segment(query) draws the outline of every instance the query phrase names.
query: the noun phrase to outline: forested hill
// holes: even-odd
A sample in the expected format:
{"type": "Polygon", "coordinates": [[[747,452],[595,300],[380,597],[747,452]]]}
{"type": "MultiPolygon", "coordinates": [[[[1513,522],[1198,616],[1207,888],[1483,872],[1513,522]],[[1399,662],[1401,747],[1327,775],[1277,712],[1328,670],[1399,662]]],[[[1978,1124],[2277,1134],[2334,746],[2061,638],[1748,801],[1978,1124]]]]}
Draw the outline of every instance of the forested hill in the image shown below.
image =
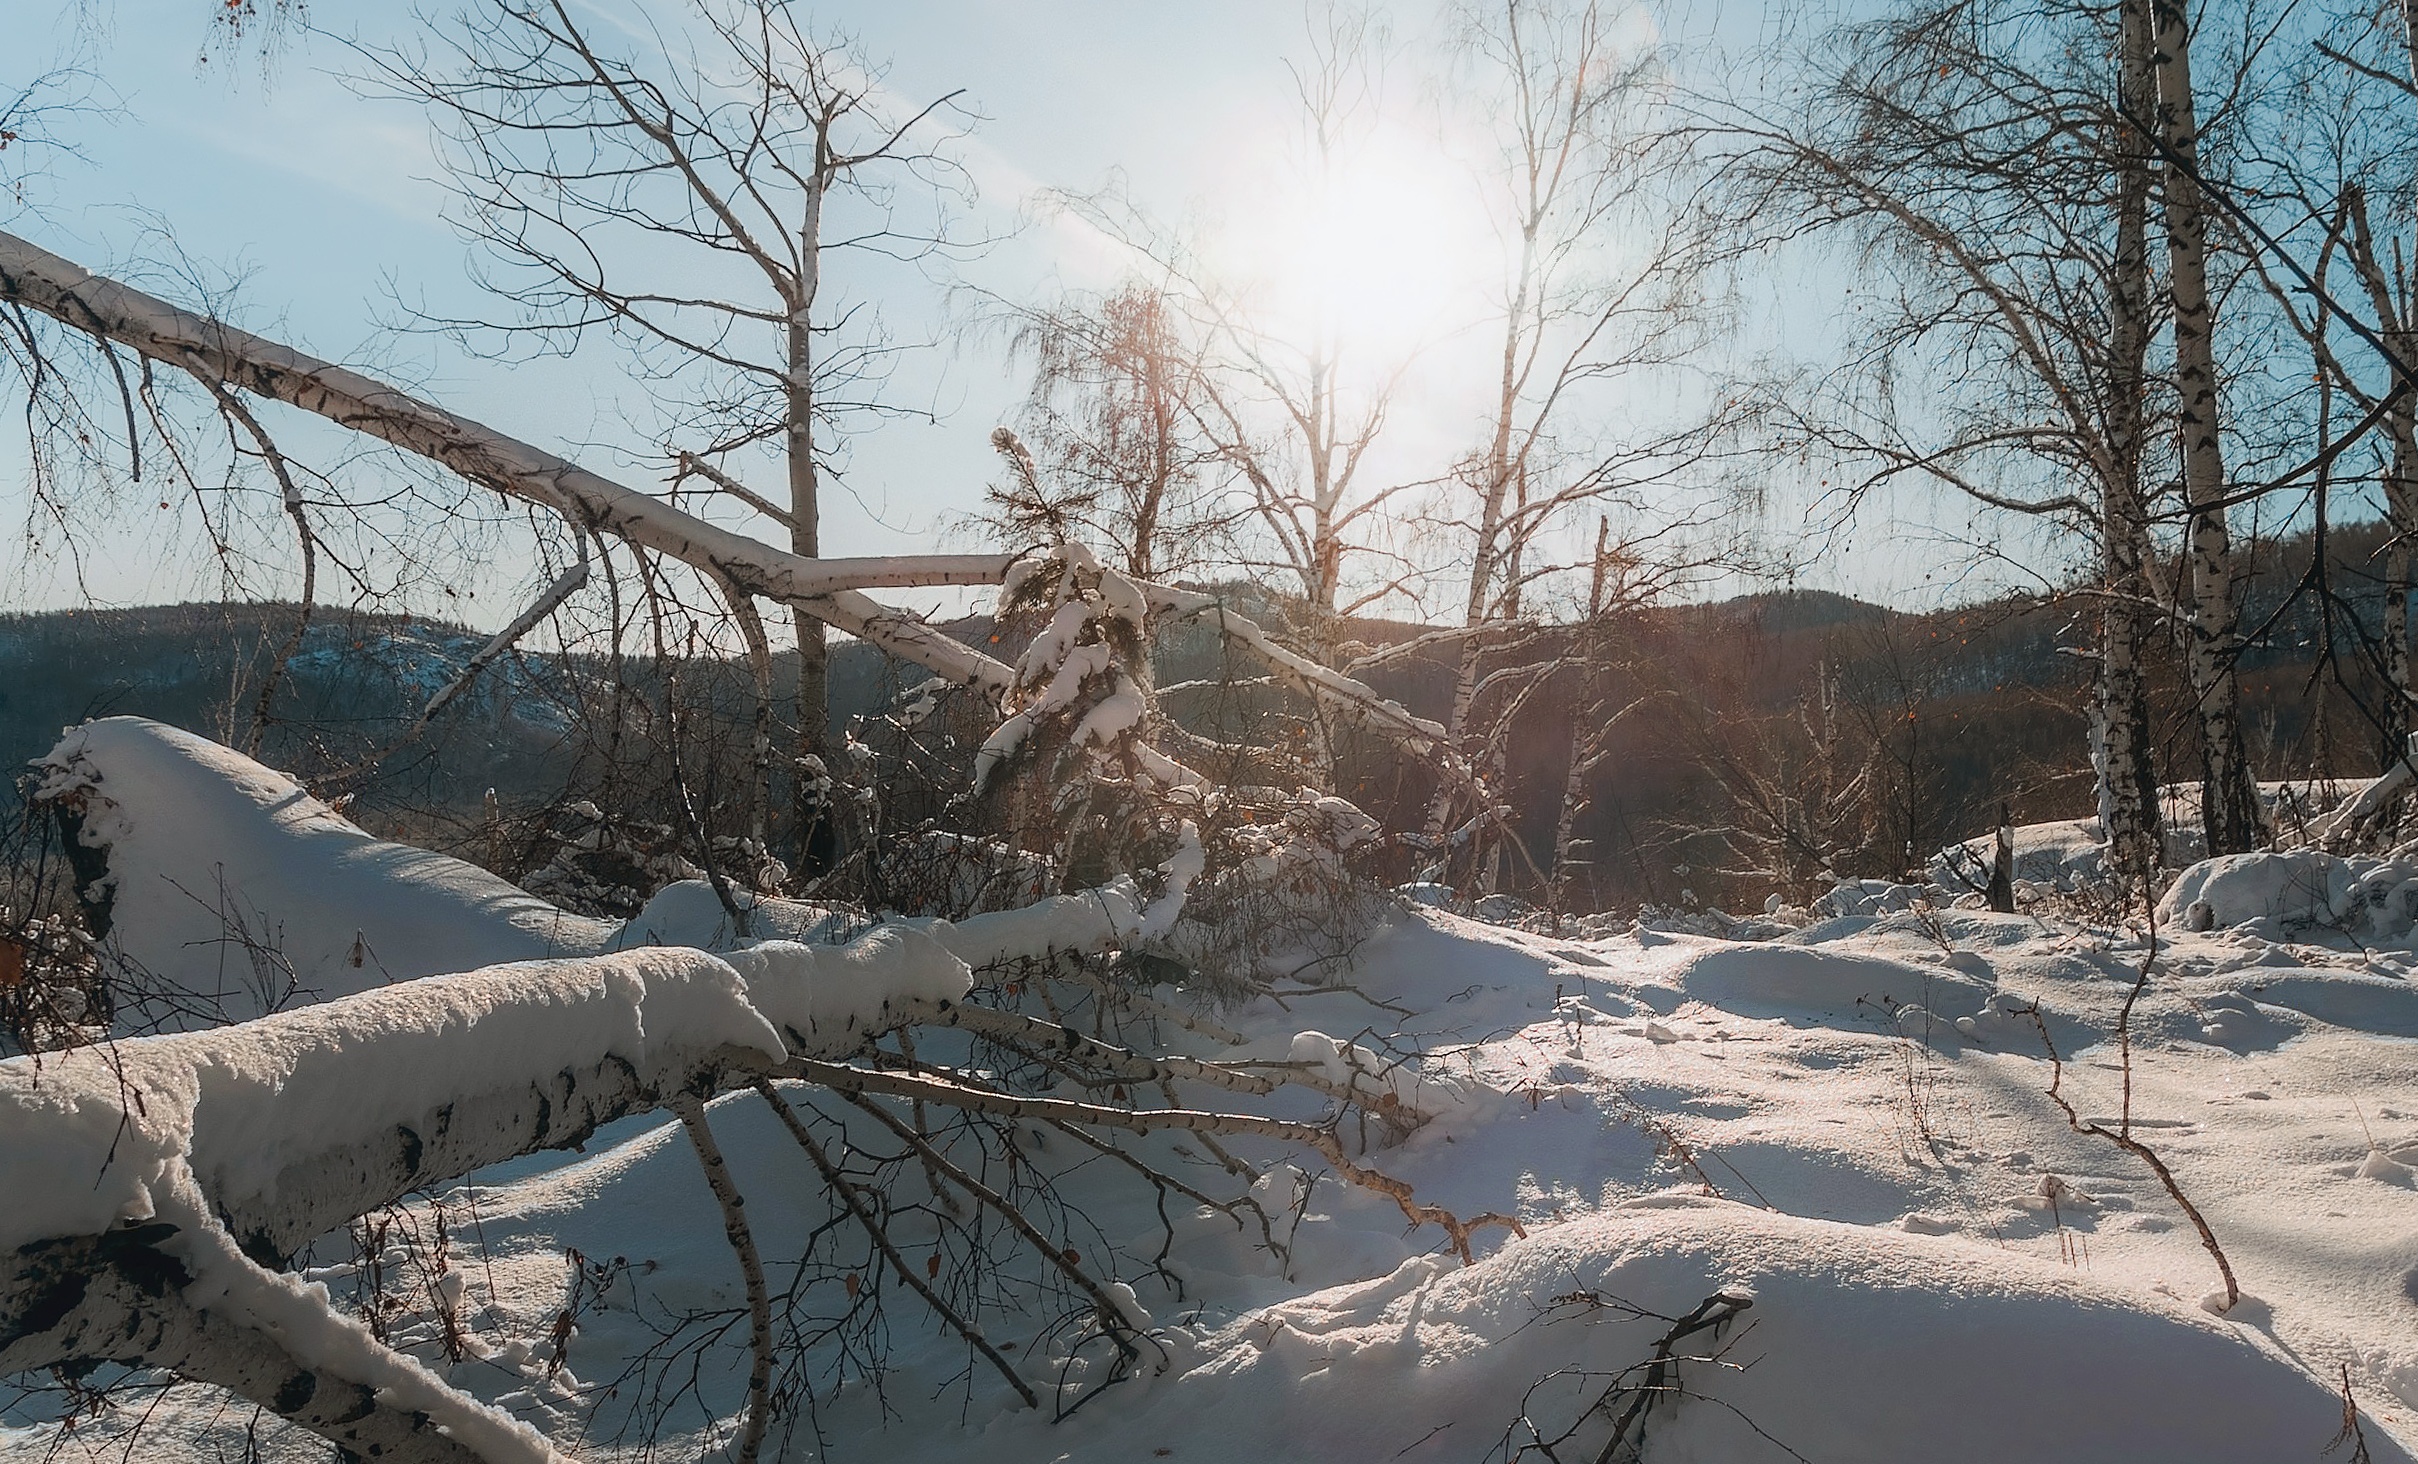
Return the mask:
{"type": "MultiPolygon", "coordinates": [[[[84,609],[0,616],[0,766],[21,770],[55,741],[63,727],[97,716],[135,713],[239,745],[250,735],[264,676],[295,630],[293,605],[195,603],[119,609],[84,609]]],[[[348,729],[400,728],[459,673],[487,637],[460,625],[402,615],[321,611],[315,615],[280,679],[262,741],[268,751],[348,729]]],[[[563,733],[559,666],[548,654],[507,655],[476,681],[439,720],[458,754],[462,736],[490,754],[456,770],[473,796],[492,785],[504,793],[542,791],[520,783],[543,775],[539,753],[563,733]]],[[[1729,640],[1745,626],[1780,639],[1832,638],[1921,620],[1829,592],[1774,592],[1664,612],[1679,638],[1729,640]]],[[[835,646],[833,698],[837,718],[876,711],[901,688],[896,670],[860,642],[835,646]]],[[[1426,715],[1441,715],[1449,702],[1449,684],[1439,668],[1379,674],[1387,689],[1426,715]]],[[[1379,645],[1405,639],[1423,627],[1368,620],[1351,628],[1358,640],[1379,645]]],[[[2027,647],[2032,673],[2053,677],[2065,669],[2038,647],[2027,647]]],[[[788,654],[776,655],[776,681],[785,696],[795,677],[788,654]]]]}
{"type": "MultiPolygon", "coordinates": [[[[1622,623],[1610,640],[1611,702],[1643,699],[1577,819],[1593,848],[1591,904],[1727,896],[1728,869],[1785,862],[1773,846],[1807,838],[1836,852],[1826,863],[1840,874],[1887,874],[1982,826],[2004,800],[2021,819],[2087,815],[2092,805],[2085,744],[2087,605],[2011,599],[1916,615],[1820,591],[1778,591],[1649,612],[1622,623]],[[1775,816],[1754,806],[1776,797],[1788,805],[1775,816]]],[[[99,714],[140,713],[242,747],[251,737],[264,673],[293,634],[293,606],[198,604],[0,617],[0,762],[21,770],[70,724],[99,714]]],[[[598,659],[508,655],[440,715],[435,728],[360,789],[363,810],[469,811],[491,787],[506,807],[538,806],[565,794],[578,709],[607,673],[598,659]]],[[[407,616],[320,613],[285,670],[259,744],[267,761],[307,771],[340,766],[390,742],[483,643],[478,632],[407,616]]],[[[2370,698],[2351,626],[2336,626],[2348,692],[2318,663],[2325,632],[2309,596],[2275,616],[2309,566],[2305,540],[2263,550],[2248,593],[2246,624],[2276,623],[2244,664],[2244,690],[2254,758],[2265,777],[2371,772],[2378,754],[2357,703],[2370,698]]],[[[1507,746],[1508,791],[1532,847],[1548,846],[1562,798],[1571,714],[1557,689],[1529,703],[1507,746]]],[[[833,657],[833,706],[839,718],[878,711],[920,677],[849,641],[833,657]]],[[[2183,698],[2167,656],[2151,667],[2166,775],[2196,777],[2183,698]]],[[[1439,719],[1450,703],[1450,670],[1442,661],[1390,663],[1371,674],[1383,691],[1439,719]]],[[[1357,769],[1344,790],[1376,811],[1399,814],[1426,796],[1417,774],[1390,757],[1357,769]]],[[[2373,617],[2364,575],[2379,536],[2358,530],[2334,536],[2334,588],[2364,620],[2373,617]]],[[[718,661],[681,670],[682,683],[737,720],[748,695],[743,668],[718,661]]],[[[1376,646],[1407,639],[1423,627],[1368,620],[1350,637],[1376,646]]],[[[775,684],[786,698],[795,670],[779,657],[775,684]]],[[[645,683],[656,674],[634,660],[621,674],[645,683]]]]}

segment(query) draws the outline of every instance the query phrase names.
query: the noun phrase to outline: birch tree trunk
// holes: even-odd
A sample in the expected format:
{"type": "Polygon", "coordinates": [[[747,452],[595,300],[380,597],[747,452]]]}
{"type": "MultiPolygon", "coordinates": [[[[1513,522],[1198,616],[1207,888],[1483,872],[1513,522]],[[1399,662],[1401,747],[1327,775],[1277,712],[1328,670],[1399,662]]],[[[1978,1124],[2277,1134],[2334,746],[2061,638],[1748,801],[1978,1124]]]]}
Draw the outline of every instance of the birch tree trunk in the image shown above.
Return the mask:
{"type": "MultiPolygon", "coordinates": [[[[1505,320],[1493,429],[1481,468],[1481,498],[1463,626],[1474,629],[1489,619],[1497,570],[1503,556],[1504,512],[1513,477],[1513,440],[1519,401],[1521,356],[1535,270],[1541,211],[1532,206],[1524,219],[1514,289],[1505,320]]],[[[1478,684],[1482,646],[1480,638],[1471,635],[1462,641],[1454,695],[1447,726],[1456,747],[1464,742],[1478,684]]],[[[1426,832],[1430,838],[1440,838],[1450,820],[1452,789],[1438,789],[1429,811],[1426,832]]]]}
{"type": "MultiPolygon", "coordinates": [[[[2414,420],[2408,395],[2388,416],[2388,432],[2392,446],[2386,489],[2387,518],[2393,541],[2387,557],[2387,579],[2382,632],[2388,695],[2381,714],[2383,755],[2387,763],[2406,756],[2411,719],[2410,633],[2408,612],[2413,569],[2412,536],[2418,533],[2418,420],[2414,420]]],[[[2395,348],[2404,352],[2418,347],[2418,336],[2402,332],[2395,348]]]]}
{"type": "MultiPolygon", "coordinates": [[[[2378,256],[2364,190],[2350,190],[2347,199],[2355,232],[2352,257],[2382,327],[2389,352],[2392,401],[2385,423],[2391,450],[2385,485],[2387,521],[2392,535],[2387,556],[2383,634],[2388,700],[2381,717],[2381,755],[2388,771],[2397,760],[2407,759],[2412,700],[2408,613],[2413,565],[2412,536],[2418,533],[2418,398],[2409,389],[2410,363],[2418,360],[2418,302],[2412,301],[2407,272],[2397,261],[2390,270],[2378,256]]],[[[2411,77],[2418,83],[2418,0],[2404,0],[2401,9],[2411,77]]]]}
{"type": "Polygon", "coordinates": [[[2418,0],[2401,0],[2399,11],[2413,79],[2418,81],[2418,0]]]}
{"type": "Polygon", "coordinates": [[[2164,159],[2164,194],[2173,313],[2183,484],[2190,518],[2186,551],[2189,583],[2185,633],[2186,670],[2197,704],[2203,767],[2202,816],[2210,856],[2248,851],[2262,838],[2260,809],[2242,738],[2236,668],[2240,645],[2234,593],[2213,337],[2215,314],[2207,283],[2206,221],[2198,175],[2196,116],[2189,57],[2189,22],[2180,0],[2152,0],[2152,50],[2164,159]]]}
{"type": "Polygon", "coordinates": [[[2092,717],[2099,811],[2113,871],[2128,889],[2155,876],[2163,854],[2149,717],[2141,663],[2150,545],[2141,490],[2145,421],[2146,355],[2150,329],[2150,273],[2148,249],[2149,151],[2135,119],[2151,117],[2155,107],[2149,0],[2123,0],[2120,17],[2118,93],[2123,114],[2117,121],[2117,244],[2110,293],[2112,324],[2107,480],[2102,484],[2101,545],[2105,597],[2100,616],[2100,658],[2092,717]]]}
{"type": "MultiPolygon", "coordinates": [[[[823,621],[809,615],[795,616],[798,662],[794,759],[791,775],[793,820],[801,870],[817,870],[830,853],[829,820],[803,759],[823,756],[828,729],[828,649],[823,621]]],[[[819,486],[814,437],[811,332],[803,317],[809,306],[801,306],[790,327],[790,379],[788,384],[787,465],[790,494],[790,550],[802,559],[819,558],[819,486]]]]}
{"type": "MultiPolygon", "coordinates": [[[[825,115],[816,129],[813,170],[805,188],[796,275],[787,304],[785,406],[785,447],[792,552],[802,558],[819,558],[819,470],[816,458],[815,418],[817,410],[812,319],[820,284],[822,214],[832,174],[830,119],[825,115]]],[[[833,826],[817,787],[828,783],[811,777],[806,759],[823,757],[828,729],[828,650],[823,623],[804,615],[795,617],[798,658],[795,753],[791,773],[793,826],[800,872],[817,873],[831,863],[833,826]]]]}

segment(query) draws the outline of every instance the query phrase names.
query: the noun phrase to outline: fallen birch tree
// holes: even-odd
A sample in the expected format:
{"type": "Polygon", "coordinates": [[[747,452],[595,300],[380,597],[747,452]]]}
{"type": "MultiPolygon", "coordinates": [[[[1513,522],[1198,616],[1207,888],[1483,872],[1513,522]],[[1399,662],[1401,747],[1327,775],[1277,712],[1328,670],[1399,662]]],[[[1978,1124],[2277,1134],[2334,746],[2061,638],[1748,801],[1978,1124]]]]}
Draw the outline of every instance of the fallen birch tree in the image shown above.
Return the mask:
{"type": "MultiPolygon", "coordinates": [[[[1045,1123],[1241,1224],[1255,1201],[1200,1192],[1100,1136],[1181,1130],[1247,1186],[1259,1173],[1219,1145],[1221,1135],[1303,1146],[1470,1257],[1472,1231],[1508,1217],[1454,1217],[1344,1150],[1336,1126],[1356,1111],[1397,1135],[1424,1121],[1419,1074],[1317,1033],[1286,1062],[1234,1062],[1124,1043],[1112,1028],[1073,1032],[1048,988],[1149,1030],[1165,1016],[1202,1037],[1217,1027],[1102,977],[1104,958],[1177,939],[1192,888],[1319,890],[1374,825],[1339,799],[1315,800],[1236,840],[1223,791],[1163,750],[1146,657],[1156,624],[1201,619],[1329,718],[1365,724],[1458,782],[1477,784],[1438,726],[1275,639],[1210,596],[1134,580],[1067,544],[1040,555],[810,559],[733,532],[384,383],[182,309],[0,233],[0,300],[195,378],[221,404],[265,397],[375,437],[513,501],[559,513],[581,536],[690,566],[746,621],[759,597],[822,620],[975,694],[1002,719],[976,763],[976,792],[1018,784],[1071,836],[1070,793],[1109,834],[1105,883],[964,921],[879,922],[846,944],[826,944],[867,917],[704,881],[673,885],[623,924],[574,916],[457,860],[372,838],[293,780],[192,736],[126,717],[77,728],[51,757],[41,795],[61,819],[90,925],[122,973],[141,973],[185,1027],[245,1016],[236,1026],[90,1045],[0,1065],[1,1190],[75,1197],[10,1212],[0,1248],[0,1371],[147,1365],[223,1386],[357,1454],[392,1459],[548,1459],[553,1446],[387,1347],[282,1270],[318,1235],[493,1162],[580,1142],[613,1118],[668,1109],[683,1121],[711,1180],[716,1152],[704,1099],[776,1080],[799,1081],[893,1124],[883,1101],[904,1102],[930,1183],[1006,1216],[1058,1285],[1091,1298],[1092,1325],[1138,1366],[1137,1326],[1005,1196],[967,1183],[922,1119],[935,1106],[983,1123],[1045,1123]],[[1049,624],[1013,667],[865,594],[866,589],[994,583],[1049,624]],[[916,1028],[954,1034],[1041,1078],[1056,1094],[1010,1091],[984,1066],[933,1067],[914,1056],[916,1028]],[[1298,1089],[1326,1108],[1314,1123],[1185,1103],[1182,1086],[1244,1101],[1298,1089]],[[977,970],[1003,971],[1049,1015],[970,1001],[977,970]],[[1230,826],[1213,860],[1200,829],[1221,818],[1230,826]]],[[[724,1175],[716,1194],[749,1286],[753,1364],[741,1439],[759,1445],[772,1399],[760,1258],[724,1175]]],[[[899,1259],[866,1195],[807,1134],[799,1145],[897,1271],[899,1259]]],[[[996,1368],[978,1324],[926,1288],[909,1286],[996,1368]]],[[[540,602],[557,605],[584,578],[572,570],[540,602]]]]}
{"type": "MultiPolygon", "coordinates": [[[[359,1456],[412,1461],[552,1461],[554,1445],[389,1347],[287,1270],[317,1236],[504,1159],[578,1145],[614,1119],[668,1108],[687,1125],[714,1175],[706,1098],[787,1079],[866,1105],[874,1095],[1085,1131],[1262,1137],[1307,1148],[1470,1256],[1473,1230],[1517,1225],[1498,1214],[1461,1220],[1344,1150],[1338,1126],[1355,1109],[1400,1132],[1423,1121],[1417,1077],[1315,1033],[1294,1043],[1324,1060],[1232,1061],[1138,1049],[1006,1006],[976,1004],[976,969],[1019,969],[1041,984],[1057,966],[1163,934],[1180,919],[1197,860],[1184,849],[1145,886],[1131,879],[989,916],[876,924],[845,945],[737,938],[720,955],[689,945],[647,945],[406,980],[208,1030],[97,1043],[0,1062],[0,1191],[15,1197],[0,1218],[0,1374],[121,1363],[220,1385],[359,1456]],[[1083,1097],[1011,1092],[985,1071],[919,1065],[906,1032],[963,1031],[1050,1072],[1083,1097]],[[1294,1086],[1330,1104],[1316,1123],[1183,1104],[1178,1083],[1251,1099],[1294,1086]]],[[[53,797],[80,799],[79,838],[124,957],[171,971],[186,933],[158,915],[198,867],[238,854],[244,904],[265,927],[293,934],[398,891],[423,926],[461,925],[509,953],[529,931],[492,911],[496,887],[452,860],[367,839],[274,772],[159,725],[122,717],[78,730],[54,757],[53,797]],[[172,837],[199,809],[224,816],[220,844],[172,837]]],[[[1053,1269],[1094,1300],[1100,1332],[1136,1358],[1135,1326],[1095,1278],[1017,1213],[1012,1219],[1053,1269]]],[[[759,1326],[745,1435],[762,1438],[768,1335],[759,1326]]],[[[634,928],[656,936],[693,893],[616,932],[564,924],[598,948],[634,928]]],[[[821,1157],[835,1193],[896,1257],[871,1209],[821,1157]]],[[[766,927],[794,929],[822,911],[765,901],[766,927]]],[[[916,1287],[984,1356],[998,1358],[975,1324],[916,1287]]],[[[939,1172],[961,1173],[918,1124],[907,1129],[939,1172]]],[[[1152,1183],[1179,1184],[1089,1134],[1152,1183]]],[[[763,1266],[749,1243],[739,1254],[755,1289],[763,1266]]],[[[970,1180],[966,1191],[994,1208],[1014,1205],[970,1180]]]]}

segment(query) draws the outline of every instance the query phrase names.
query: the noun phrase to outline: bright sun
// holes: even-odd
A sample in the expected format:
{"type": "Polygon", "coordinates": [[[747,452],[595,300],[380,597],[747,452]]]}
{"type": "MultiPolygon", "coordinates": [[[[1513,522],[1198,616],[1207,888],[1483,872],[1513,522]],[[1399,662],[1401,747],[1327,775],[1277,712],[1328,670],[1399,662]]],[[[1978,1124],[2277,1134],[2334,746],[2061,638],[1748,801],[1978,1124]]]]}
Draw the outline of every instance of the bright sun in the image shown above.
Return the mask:
{"type": "Polygon", "coordinates": [[[1241,200],[1229,209],[1226,251],[1242,277],[1253,282],[1253,302],[1275,328],[1304,342],[1323,334],[1357,355],[1395,356],[1464,323],[1494,285],[1494,248],[1464,173],[1430,143],[1423,150],[1410,140],[1379,134],[1356,144],[1323,181],[1305,180],[1241,200]]]}

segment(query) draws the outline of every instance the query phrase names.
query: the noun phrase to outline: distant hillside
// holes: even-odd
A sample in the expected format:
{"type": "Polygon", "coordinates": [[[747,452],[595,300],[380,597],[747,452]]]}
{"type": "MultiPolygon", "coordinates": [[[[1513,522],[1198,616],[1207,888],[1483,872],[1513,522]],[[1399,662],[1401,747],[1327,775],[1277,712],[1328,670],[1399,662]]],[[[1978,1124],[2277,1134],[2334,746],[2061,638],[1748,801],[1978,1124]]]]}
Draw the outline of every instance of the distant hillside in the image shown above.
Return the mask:
{"type": "MultiPolygon", "coordinates": [[[[1822,591],[1781,591],[1643,612],[1619,626],[1606,705],[1640,704],[1588,792],[1577,832],[1593,846],[1586,904],[1607,907],[1693,890],[1709,902],[1762,877],[1734,869],[1739,768],[1759,769],[1781,799],[1813,795],[1826,766],[1863,779],[1867,801],[1837,862],[1841,873],[1888,873],[1984,826],[2004,801],[2021,820],[2081,816],[2093,807],[2086,738],[2092,603],[2012,599],[1917,615],[1822,591]]],[[[91,716],[134,712],[237,743],[249,732],[263,671],[291,633],[293,606],[181,606],[0,616],[0,764],[23,770],[67,725],[91,716]]],[[[388,830],[447,825],[456,844],[475,838],[482,794],[492,787],[508,811],[654,776],[655,817],[668,820],[648,732],[603,748],[592,714],[609,679],[593,659],[509,656],[360,792],[362,817],[391,813],[388,830]]],[[[314,623],[276,698],[263,759],[305,771],[342,768],[389,744],[483,642],[476,631],[407,617],[328,614],[314,623]]],[[[2281,610],[2309,568],[2306,540],[2261,547],[2245,600],[2245,622],[2271,631],[2242,661],[2245,719],[2253,758],[2265,776],[2367,775],[2380,755],[2366,712],[2379,693],[2346,642],[2362,632],[2337,624],[2340,675],[2319,672],[2327,625],[2309,596],[2281,610]]],[[[1530,699],[1504,753],[1505,791],[1531,850],[1550,849],[1570,742],[1569,686],[1556,680],[1530,699]]],[[[1374,742],[1348,745],[1340,790],[1400,829],[1420,826],[1432,776],[1415,760],[1374,742]]],[[[831,685],[835,721],[879,712],[925,676],[857,642],[836,645],[831,685]]],[[[2151,646],[2150,680],[2161,774],[2180,781],[2198,776],[2189,700],[2162,637],[2151,646]]],[[[1450,706],[1454,667],[1444,654],[1389,663],[1372,677],[1380,690],[1439,720],[1450,706]]],[[[2337,602],[2371,623],[2378,599],[2369,570],[2382,536],[2355,528],[2333,535],[2337,602]]],[[[751,695],[743,666],[712,660],[674,669],[682,686],[735,730],[751,695]]],[[[1216,637],[1196,626],[1161,647],[1163,681],[1215,679],[1233,664],[1216,637]]],[[[1419,624],[1366,619],[1350,626],[1346,639],[1381,646],[1420,634],[1419,624]]],[[[967,618],[948,629],[1003,656],[986,618],[967,618]]],[[[696,774],[729,792],[738,752],[696,774]]],[[[1282,611],[1252,587],[1231,587],[1270,624],[1282,611]]],[[[776,655],[776,695],[793,695],[795,656],[776,655]]],[[[964,769],[926,768],[946,785],[964,769]]],[[[1244,727],[1218,735],[1267,741],[1244,727]]],[[[1243,768],[1210,771],[1255,782],[1243,768]]]]}
{"type": "Polygon", "coordinates": [[[1744,595],[1707,607],[1711,615],[1751,618],[1773,633],[1819,630],[1848,625],[1881,622],[1900,612],[1833,592],[1816,590],[1787,590],[1744,595]]]}

